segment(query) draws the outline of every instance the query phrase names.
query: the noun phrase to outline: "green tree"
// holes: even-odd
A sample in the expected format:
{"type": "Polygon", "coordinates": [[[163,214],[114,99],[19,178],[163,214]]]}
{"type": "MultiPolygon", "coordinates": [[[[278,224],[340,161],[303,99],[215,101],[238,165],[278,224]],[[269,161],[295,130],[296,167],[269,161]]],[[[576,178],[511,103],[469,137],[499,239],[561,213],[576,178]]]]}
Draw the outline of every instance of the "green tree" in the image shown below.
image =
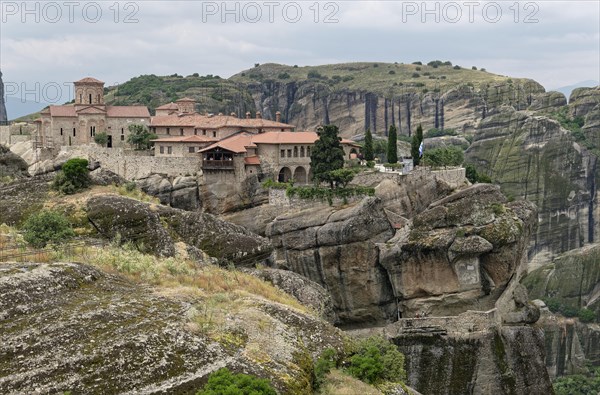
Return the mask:
{"type": "Polygon", "coordinates": [[[106,132],[99,132],[101,133],[97,133],[94,137],[94,141],[98,144],[105,147],[108,141],[108,136],[106,132]]]}
{"type": "Polygon", "coordinates": [[[340,185],[344,188],[351,182],[354,177],[355,173],[353,170],[347,168],[344,168],[331,171],[330,174],[331,179],[333,180],[336,186],[340,186],[340,185]]]}
{"type": "Polygon", "coordinates": [[[61,214],[54,211],[45,210],[38,213],[32,214],[25,222],[22,227],[24,238],[29,244],[36,248],[42,248],[51,242],[56,244],[64,242],[75,236],[75,234],[68,220],[61,214]]]}
{"type": "Polygon", "coordinates": [[[394,124],[389,127],[388,135],[387,158],[387,163],[398,163],[397,148],[397,130],[394,124]]]}
{"type": "Polygon", "coordinates": [[[268,380],[244,374],[233,374],[226,368],[221,368],[215,372],[211,373],[207,383],[202,390],[198,391],[196,395],[277,395],[276,391],[272,387],[268,380]]]}
{"type": "Polygon", "coordinates": [[[374,159],[373,138],[370,129],[367,129],[365,136],[364,149],[363,147],[364,159],[367,161],[373,161],[374,159]]]}
{"type": "Polygon", "coordinates": [[[134,145],[136,150],[141,150],[150,149],[151,145],[152,145],[150,140],[158,138],[155,134],[149,132],[146,126],[137,124],[133,124],[128,127],[130,134],[128,137],[128,142],[133,145],[134,145]]]}
{"type": "Polygon", "coordinates": [[[425,165],[433,167],[460,166],[464,161],[464,154],[461,148],[454,147],[446,147],[442,148],[437,148],[429,150],[424,153],[422,160],[425,165]]]}
{"type": "Polygon", "coordinates": [[[413,137],[411,145],[411,153],[413,160],[413,164],[416,166],[420,164],[421,155],[420,154],[420,148],[421,144],[423,141],[423,130],[421,125],[419,125],[415,134],[413,137]]]}
{"type": "Polygon", "coordinates": [[[406,373],[404,367],[404,355],[400,352],[396,346],[382,337],[371,337],[360,341],[357,346],[357,350],[351,358],[349,370],[350,374],[359,379],[372,384],[381,381],[400,382],[406,379],[406,373]]]}
{"type": "Polygon", "coordinates": [[[53,188],[66,194],[72,194],[77,192],[80,190],[88,187],[91,181],[89,175],[88,162],[86,159],[78,158],[72,158],[63,165],[60,172],[54,177],[53,188]]]}
{"type": "Polygon", "coordinates": [[[343,168],[344,164],[344,152],[340,143],[341,139],[338,135],[338,128],[334,125],[327,125],[317,131],[319,138],[316,142],[311,152],[311,168],[313,172],[313,180],[318,183],[323,182],[329,182],[331,189],[333,189],[335,180],[331,176],[332,171],[343,168]]]}

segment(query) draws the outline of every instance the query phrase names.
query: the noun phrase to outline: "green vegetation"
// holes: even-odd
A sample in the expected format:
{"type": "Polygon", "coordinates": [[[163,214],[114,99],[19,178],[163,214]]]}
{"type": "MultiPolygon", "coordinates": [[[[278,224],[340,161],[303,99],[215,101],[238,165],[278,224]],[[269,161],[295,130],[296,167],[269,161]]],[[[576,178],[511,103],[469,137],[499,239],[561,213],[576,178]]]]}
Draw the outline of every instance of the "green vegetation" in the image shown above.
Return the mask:
{"type": "Polygon", "coordinates": [[[25,222],[22,227],[24,240],[32,246],[36,248],[44,248],[48,243],[59,244],[63,243],[76,236],[68,220],[61,214],[56,211],[45,210],[38,213],[32,214],[25,222]]]}
{"type": "Polygon", "coordinates": [[[328,374],[336,368],[341,368],[350,375],[366,383],[374,385],[381,390],[392,387],[394,383],[401,386],[406,377],[404,366],[404,356],[396,346],[382,337],[371,337],[356,341],[345,355],[339,355],[332,349],[326,349],[317,360],[314,367],[315,379],[314,383],[317,390],[322,386],[328,374]]]}
{"type": "Polygon", "coordinates": [[[457,134],[455,130],[453,129],[448,129],[440,130],[435,128],[431,128],[424,134],[424,138],[430,138],[444,136],[456,136],[457,134]]]}
{"type": "Polygon", "coordinates": [[[149,132],[147,127],[143,125],[133,124],[128,127],[130,134],[128,137],[128,143],[134,145],[136,150],[145,150],[149,149],[152,145],[151,140],[157,138],[157,135],[149,132]]]}
{"type": "Polygon", "coordinates": [[[342,169],[344,165],[344,152],[340,143],[341,139],[338,135],[338,128],[334,125],[327,125],[317,131],[319,138],[315,143],[311,153],[311,161],[310,165],[313,172],[313,180],[318,183],[328,182],[332,190],[336,181],[335,177],[331,172],[338,169],[342,169]]]}
{"type": "Polygon", "coordinates": [[[209,377],[208,382],[201,391],[198,391],[196,395],[278,395],[267,379],[260,379],[254,376],[243,374],[233,374],[226,368],[221,368],[215,372],[211,373],[209,377]]]}
{"type": "Polygon", "coordinates": [[[289,197],[297,197],[303,199],[327,201],[330,205],[333,204],[333,198],[341,198],[346,203],[348,198],[356,196],[374,196],[375,192],[374,188],[361,186],[341,188],[334,188],[334,189],[315,186],[297,187],[289,186],[286,190],[286,195],[289,197]]]}
{"type": "Polygon", "coordinates": [[[365,136],[363,151],[364,155],[364,159],[367,161],[373,161],[374,159],[374,155],[373,138],[370,129],[367,129],[365,136]]]}
{"type": "Polygon", "coordinates": [[[65,194],[73,194],[88,187],[91,181],[89,177],[88,162],[86,159],[76,158],[72,158],[65,163],[55,177],[53,181],[53,189],[57,190],[65,194]]]}
{"type": "Polygon", "coordinates": [[[437,167],[456,166],[460,166],[464,161],[464,154],[461,148],[454,147],[446,147],[442,148],[429,149],[424,152],[422,160],[426,166],[437,167]]]}
{"type": "Polygon", "coordinates": [[[398,163],[397,150],[397,130],[394,124],[389,127],[388,135],[387,156],[387,162],[392,163],[398,163]]]}
{"type": "Polygon", "coordinates": [[[105,147],[108,141],[108,136],[106,132],[99,132],[101,133],[97,133],[94,137],[94,141],[98,144],[105,147]]]}
{"type": "Polygon", "coordinates": [[[334,170],[329,173],[330,178],[332,179],[336,188],[343,187],[341,188],[346,188],[347,186],[352,180],[354,178],[355,172],[354,170],[347,168],[343,168],[334,170]]]}
{"type": "Polygon", "coordinates": [[[579,317],[580,321],[588,323],[596,321],[596,313],[592,310],[584,307],[582,308],[578,308],[572,305],[564,303],[558,298],[547,297],[542,299],[548,308],[552,312],[561,314],[566,317],[579,317]]]}
{"type": "Polygon", "coordinates": [[[554,380],[553,387],[556,395],[594,395],[600,393],[600,368],[596,367],[590,375],[582,375],[580,374],[560,377],[554,380]]]}
{"type": "Polygon", "coordinates": [[[465,166],[466,173],[466,177],[470,182],[474,184],[477,183],[492,183],[492,181],[490,177],[484,174],[480,173],[477,172],[476,168],[473,164],[469,163],[466,163],[465,166]]]}
{"type": "Polygon", "coordinates": [[[421,125],[419,123],[419,125],[415,134],[412,138],[411,147],[411,153],[413,160],[413,164],[416,166],[420,164],[421,158],[420,152],[419,152],[421,144],[423,140],[423,130],[421,125]]]}

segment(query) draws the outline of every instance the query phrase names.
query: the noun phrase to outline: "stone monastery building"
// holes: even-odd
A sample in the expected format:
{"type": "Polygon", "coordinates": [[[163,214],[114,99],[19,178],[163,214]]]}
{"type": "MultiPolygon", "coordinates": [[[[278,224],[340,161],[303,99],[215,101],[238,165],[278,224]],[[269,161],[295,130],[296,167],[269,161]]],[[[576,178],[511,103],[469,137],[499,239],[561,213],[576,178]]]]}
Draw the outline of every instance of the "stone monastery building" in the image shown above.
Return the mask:
{"type": "MultiPolygon", "coordinates": [[[[275,121],[263,119],[259,111],[253,119],[248,111],[245,118],[239,118],[233,113],[229,115],[198,114],[195,110],[196,104],[193,99],[185,98],[156,108],[156,115],[151,117],[146,106],[108,106],[104,104],[104,83],[96,79],[87,77],[74,83],[75,104],[71,105],[52,106],[42,111],[40,119],[36,120],[37,128],[36,147],[57,149],[62,146],[85,145],[94,144],[94,136],[102,131],[108,135],[107,148],[131,148],[127,142],[129,134],[129,126],[133,124],[144,125],[158,137],[154,141],[154,153],[155,157],[196,158],[205,176],[240,182],[252,175],[269,174],[281,181],[292,179],[299,183],[307,183],[311,180],[310,167],[310,150],[319,136],[314,132],[295,132],[293,126],[281,122],[281,113],[277,112],[275,121]]],[[[341,140],[346,159],[355,158],[360,147],[350,140],[341,140]]]]}

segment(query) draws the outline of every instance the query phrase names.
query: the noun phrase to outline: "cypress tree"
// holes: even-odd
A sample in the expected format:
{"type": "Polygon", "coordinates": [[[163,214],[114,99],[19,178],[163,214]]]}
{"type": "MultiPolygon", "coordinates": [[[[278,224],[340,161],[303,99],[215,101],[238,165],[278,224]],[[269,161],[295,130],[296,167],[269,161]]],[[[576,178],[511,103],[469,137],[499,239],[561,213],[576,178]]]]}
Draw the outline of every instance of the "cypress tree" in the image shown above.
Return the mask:
{"type": "Polygon", "coordinates": [[[323,182],[329,182],[332,190],[334,186],[334,179],[330,173],[335,170],[343,168],[344,164],[344,152],[340,142],[342,140],[338,135],[338,128],[334,125],[327,125],[317,131],[319,138],[315,143],[311,153],[311,168],[313,172],[313,180],[318,183],[323,182]]]}
{"type": "Polygon", "coordinates": [[[397,133],[395,125],[391,125],[389,129],[388,136],[387,159],[387,163],[398,163],[397,150],[397,133]]]}
{"type": "Polygon", "coordinates": [[[411,148],[411,154],[413,159],[413,163],[415,166],[419,165],[420,161],[420,157],[419,148],[423,139],[423,132],[422,127],[423,126],[419,125],[415,134],[412,139],[411,148]]]}
{"type": "Polygon", "coordinates": [[[365,136],[364,153],[364,159],[367,161],[372,161],[374,160],[373,139],[370,129],[367,129],[365,136]]]}

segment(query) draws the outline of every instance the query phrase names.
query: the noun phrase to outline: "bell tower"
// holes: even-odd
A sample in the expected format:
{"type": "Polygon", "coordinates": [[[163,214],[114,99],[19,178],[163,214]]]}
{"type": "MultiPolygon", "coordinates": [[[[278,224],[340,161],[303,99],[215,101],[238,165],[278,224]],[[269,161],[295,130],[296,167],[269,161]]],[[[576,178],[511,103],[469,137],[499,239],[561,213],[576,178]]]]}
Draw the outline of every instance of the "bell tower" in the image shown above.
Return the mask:
{"type": "Polygon", "coordinates": [[[94,78],[88,77],[75,82],[74,85],[75,105],[104,105],[104,82],[98,80],[94,78]]]}

